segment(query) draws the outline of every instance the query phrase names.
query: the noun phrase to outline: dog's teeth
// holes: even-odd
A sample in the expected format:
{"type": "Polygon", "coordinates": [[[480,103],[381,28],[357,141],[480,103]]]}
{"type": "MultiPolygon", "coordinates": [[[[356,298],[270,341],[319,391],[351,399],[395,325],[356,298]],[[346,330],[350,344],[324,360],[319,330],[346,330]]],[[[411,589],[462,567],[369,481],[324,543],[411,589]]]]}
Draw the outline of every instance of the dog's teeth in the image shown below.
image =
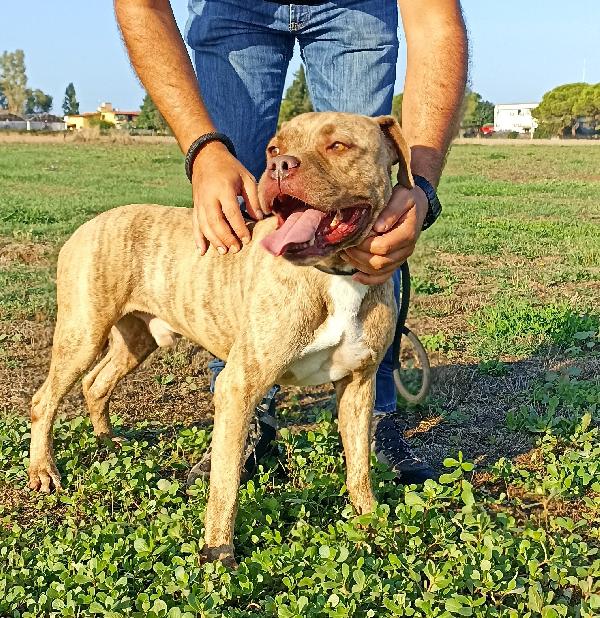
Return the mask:
{"type": "Polygon", "coordinates": [[[315,238],[313,237],[307,244],[309,247],[314,245],[315,243],[315,238]]]}
{"type": "Polygon", "coordinates": [[[335,215],[331,222],[330,227],[332,227],[332,228],[338,225],[341,220],[341,214],[340,210],[337,210],[335,215]]]}

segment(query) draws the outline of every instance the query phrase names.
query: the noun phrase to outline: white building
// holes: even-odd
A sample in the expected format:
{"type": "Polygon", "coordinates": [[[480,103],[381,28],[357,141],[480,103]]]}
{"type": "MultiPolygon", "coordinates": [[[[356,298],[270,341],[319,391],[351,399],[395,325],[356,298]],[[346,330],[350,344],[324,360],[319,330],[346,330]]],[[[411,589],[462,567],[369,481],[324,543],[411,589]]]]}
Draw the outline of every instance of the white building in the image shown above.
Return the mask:
{"type": "Polygon", "coordinates": [[[0,130],[13,131],[62,131],[66,130],[66,125],[61,118],[47,113],[31,115],[26,117],[22,117],[11,113],[5,110],[0,110],[0,130]]]}
{"type": "Polygon", "coordinates": [[[494,106],[494,132],[507,132],[530,133],[538,126],[537,121],[531,115],[531,110],[540,105],[537,103],[517,103],[513,104],[499,104],[494,106]]]}

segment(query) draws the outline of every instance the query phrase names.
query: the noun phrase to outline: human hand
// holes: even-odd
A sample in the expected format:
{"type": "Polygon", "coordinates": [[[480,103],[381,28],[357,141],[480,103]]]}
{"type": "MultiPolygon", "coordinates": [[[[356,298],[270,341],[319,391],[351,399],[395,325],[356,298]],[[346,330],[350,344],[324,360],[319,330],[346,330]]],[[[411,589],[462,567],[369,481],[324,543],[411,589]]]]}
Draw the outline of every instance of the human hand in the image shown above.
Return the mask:
{"type": "Polygon", "coordinates": [[[262,219],[264,215],[259,202],[256,180],[222,143],[214,141],[206,144],[198,154],[193,164],[192,187],[194,208],[193,213],[193,228],[194,240],[203,256],[211,243],[222,256],[229,252],[235,253],[250,241],[251,235],[241,212],[237,197],[241,195],[244,199],[248,214],[257,219],[262,219]]]}
{"type": "Polygon", "coordinates": [[[408,258],[413,252],[428,210],[428,200],[424,192],[418,186],[411,189],[398,185],[394,187],[389,203],[380,214],[373,227],[373,234],[366,238],[360,245],[347,249],[341,257],[360,271],[353,275],[353,279],[367,285],[373,285],[385,282],[408,258]]]}

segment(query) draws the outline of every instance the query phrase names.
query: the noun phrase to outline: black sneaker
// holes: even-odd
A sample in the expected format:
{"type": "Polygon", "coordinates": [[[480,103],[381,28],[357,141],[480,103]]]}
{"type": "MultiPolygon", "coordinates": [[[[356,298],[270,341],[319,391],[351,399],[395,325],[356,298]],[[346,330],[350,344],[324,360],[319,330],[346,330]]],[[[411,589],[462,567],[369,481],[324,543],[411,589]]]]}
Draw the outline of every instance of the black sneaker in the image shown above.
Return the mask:
{"type": "Polygon", "coordinates": [[[373,449],[378,461],[388,466],[394,473],[399,482],[406,485],[423,483],[427,479],[437,480],[438,476],[428,463],[418,458],[412,451],[410,446],[404,437],[405,420],[398,413],[388,413],[374,416],[373,449]]]}
{"type": "MultiPolygon", "coordinates": [[[[251,421],[244,451],[245,462],[241,472],[241,482],[245,482],[252,477],[256,471],[259,461],[274,450],[277,427],[275,415],[275,397],[280,388],[276,384],[256,408],[256,412],[251,421]]],[[[188,475],[187,482],[188,487],[193,485],[198,477],[208,480],[210,474],[212,450],[210,444],[199,462],[193,466],[188,475]]]]}

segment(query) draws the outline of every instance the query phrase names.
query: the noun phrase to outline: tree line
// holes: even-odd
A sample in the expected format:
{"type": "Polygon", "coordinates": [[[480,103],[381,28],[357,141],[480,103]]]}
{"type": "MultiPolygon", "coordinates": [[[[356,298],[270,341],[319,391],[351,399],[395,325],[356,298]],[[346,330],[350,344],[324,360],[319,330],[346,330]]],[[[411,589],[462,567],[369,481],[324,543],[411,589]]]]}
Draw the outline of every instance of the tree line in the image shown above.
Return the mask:
{"type": "MultiPolygon", "coordinates": [[[[16,115],[50,112],[53,106],[53,97],[38,88],[32,89],[28,87],[24,53],[22,49],[11,52],[5,51],[0,58],[0,109],[5,109],[16,115]]],[[[303,66],[301,66],[295,74],[293,82],[287,90],[281,106],[279,119],[280,123],[304,112],[313,111],[303,66]]],[[[487,123],[493,122],[493,104],[485,100],[476,92],[468,91],[465,96],[463,120],[463,127],[479,127],[487,123]]],[[[141,112],[135,124],[136,128],[163,131],[168,130],[167,124],[150,97],[146,95],[141,106],[141,112]]],[[[62,108],[64,115],[79,114],[79,104],[73,83],[69,83],[66,88],[62,108]]],[[[392,113],[401,121],[402,93],[394,96],[392,113]]]]}
{"type": "MultiPolygon", "coordinates": [[[[545,94],[538,106],[531,113],[538,123],[535,133],[537,137],[574,136],[584,126],[594,134],[600,129],[600,84],[589,84],[580,82],[558,86],[545,94]]],[[[54,98],[40,89],[28,87],[24,50],[16,50],[12,52],[4,51],[0,57],[0,108],[19,116],[51,112],[54,98]]],[[[313,110],[305,75],[304,67],[300,66],[285,94],[280,109],[279,124],[299,114],[313,110]]],[[[483,126],[494,122],[494,104],[483,99],[479,93],[467,88],[463,101],[460,126],[464,130],[478,130],[483,126]]],[[[136,128],[164,132],[168,131],[167,123],[154,104],[150,96],[146,94],[140,108],[141,112],[135,123],[136,128]]],[[[66,115],[79,114],[80,108],[74,85],[70,82],[66,88],[61,110],[66,115]]],[[[401,123],[402,117],[402,92],[393,97],[392,113],[401,123]]]]}

